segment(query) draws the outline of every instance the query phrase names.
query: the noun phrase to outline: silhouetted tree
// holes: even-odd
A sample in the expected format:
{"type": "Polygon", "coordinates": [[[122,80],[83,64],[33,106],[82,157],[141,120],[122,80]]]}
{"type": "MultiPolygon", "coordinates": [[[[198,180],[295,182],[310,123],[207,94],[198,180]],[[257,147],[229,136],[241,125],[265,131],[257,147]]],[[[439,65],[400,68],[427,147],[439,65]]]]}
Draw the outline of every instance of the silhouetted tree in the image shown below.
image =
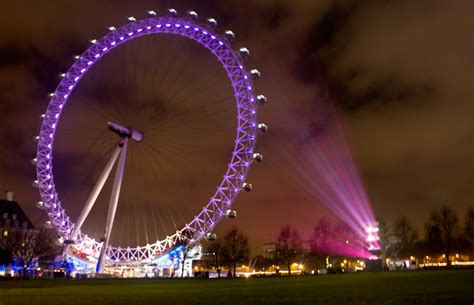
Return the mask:
{"type": "Polygon", "coordinates": [[[39,230],[24,230],[11,232],[11,238],[9,238],[7,249],[11,250],[12,256],[21,264],[23,271],[23,275],[26,268],[36,261],[39,263],[51,260],[57,253],[58,247],[54,242],[53,237],[50,231],[46,229],[41,229],[39,230]]]}
{"type": "Polygon", "coordinates": [[[291,275],[291,264],[298,258],[301,253],[302,247],[302,243],[300,235],[297,230],[293,229],[289,226],[285,226],[281,228],[277,241],[276,250],[276,256],[279,261],[285,264],[287,268],[289,275],[291,275]]]}
{"type": "Polygon", "coordinates": [[[413,254],[415,250],[416,244],[418,240],[418,234],[415,228],[411,224],[405,216],[402,216],[394,223],[393,228],[393,235],[396,239],[394,247],[395,249],[394,254],[399,258],[405,258],[413,254]]]}
{"type": "Polygon", "coordinates": [[[470,249],[471,251],[474,250],[474,208],[472,207],[468,209],[464,222],[464,233],[469,243],[470,249]]]}
{"type": "Polygon", "coordinates": [[[8,249],[0,247],[0,265],[8,265],[12,263],[13,261],[13,259],[12,252],[8,249]]]}
{"type": "Polygon", "coordinates": [[[315,253],[321,254],[326,256],[330,253],[330,249],[332,242],[333,236],[333,232],[332,227],[330,222],[322,218],[318,222],[314,228],[311,237],[310,243],[311,251],[315,253]]]}
{"type": "Polygon", "coordinates": [[[225,245],[222,240],[218,238],[214,241],[211,242],[208,248],[208,252],[212,255],[211,256],[209,260],[209,264],[210,266],[215,268],[217,272],[219,279],[221,276],[221,272],[226,260],[226,250],[225,245]]]}
{"type": "Polygon", "coordinates": [[[450,267],[451,263],[449,257],[453,248],[457,233],[459,229],[458,218],[456,214],[449,208],[444,206],[437,211],[432,212],[428,221],[425,226],[427,235],[427,240],[430,246],[435,249],[437,248],[442,250],[446,257],[447,266],[450,267]],[[436,247],[436,243],[439,243],[439,247],[436,247]]]}
{"type": "Polygon", "coordinates": [[[380,219],[378,220],[379,236],[379,240],[382,259],[382,266],[384,270],[386,266],[386,258],[390,256],[394,251],[394,246],[391,241],[392,237],[392,235],[389,227],[385,221],[380,219]]]}
{"type": "Polygon", "coordinates": [[[232,228],[224,237],[226,260],[233,270],[233,276],[236,277],[236,268],[237,264],[244,262],[249,256],[250,251],[247,238],[243,233],[239,232],[237,228],[232,228]]]}

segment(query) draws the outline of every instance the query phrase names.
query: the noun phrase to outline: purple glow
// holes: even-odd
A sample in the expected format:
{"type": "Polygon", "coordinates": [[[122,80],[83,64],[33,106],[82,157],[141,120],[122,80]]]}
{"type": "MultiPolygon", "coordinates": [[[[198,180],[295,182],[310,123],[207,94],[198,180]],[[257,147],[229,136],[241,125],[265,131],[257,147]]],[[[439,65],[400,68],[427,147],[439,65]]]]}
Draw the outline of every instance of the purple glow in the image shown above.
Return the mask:
{"type": "MultiPolygon", "coordinates": [[[[345,137],[335,108],[329,97],[325,96],[311,102],[314,110],[310,113],[299,113],[295,104],[288,104],[289,121],[287,123],[286,138],[295,139],[290,145],[276,146],[275,149],[281,151],[281,155],[294,169],[292,181],[296,181],[299,189],[311,200],[316,204],[321,204],[338,220],[349,227],[352,232],[357,236],[357,240],[364,241],[358,245],[360,257],[367,258],[368,249],[371,244],[374,249],[379,248],[378,240],[374,240],[367,244],[366,239],[366,228],[370,225],[376,223],[369,199],[360,176],[353,156],[345,137]]],[[[349,251],[355,253],[354,249],[349,251]]]]}

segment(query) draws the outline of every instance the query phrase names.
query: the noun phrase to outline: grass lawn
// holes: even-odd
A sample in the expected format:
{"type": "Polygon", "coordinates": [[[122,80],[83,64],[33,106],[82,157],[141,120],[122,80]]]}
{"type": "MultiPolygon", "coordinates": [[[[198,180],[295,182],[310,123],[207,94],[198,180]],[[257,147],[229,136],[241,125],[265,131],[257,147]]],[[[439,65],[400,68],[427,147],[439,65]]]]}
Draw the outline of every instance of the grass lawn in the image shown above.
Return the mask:
{"type": "Polygon", "coordinates": [[[21,304],[105,304],[227,304],[348,304],[352,305],[373,304],[393,304],[408,305],[413,304],[470,305],[474,304],[474,270],[450,270],[448,271],[418,271],[346,274],[318,276],[267,278],[229,279],[159,279],[155,280],[141,279],[56,280],[0,281],[0,305],[21,304]]]}

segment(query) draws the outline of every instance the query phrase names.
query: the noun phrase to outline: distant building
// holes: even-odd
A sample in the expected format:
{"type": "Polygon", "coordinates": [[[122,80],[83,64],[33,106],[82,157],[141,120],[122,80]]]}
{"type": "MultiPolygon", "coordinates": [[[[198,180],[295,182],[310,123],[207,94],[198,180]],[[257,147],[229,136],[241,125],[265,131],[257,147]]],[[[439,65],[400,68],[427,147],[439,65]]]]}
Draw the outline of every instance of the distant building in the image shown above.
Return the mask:
{"type": "Polygon", "coordinates": [[[0,231],[3,237],[8,237],[9,232],[13,231],[26,230],[34,230],[35,228],[30,220],[26,215],[17,202],[13,201],[13,196],[11,192],[7,192],[6,199],[0,201],[0,231]]]}
{"type": "Polygon", "coordinates": [[[270,243],[265,243],[262,245],[263,253],[264,258],[268,258],[271,259],[275,258],[276,252],[276,243],[272,242],[268,242],[270,243]]]}
{"type": "MultiPolygon", "coordinates": [[[[26,215],[17,202],[13,201],[13,193],[7,191],[5,199],[0,199],[0,249],[9,244],[10,238],[12,238],[12,233],[36,230],[30,220],[26,215]]],[[[22,263],[18,262],[15,257],[12,263],[4,263],[0,264],[0,277],[5,276],[14,276],[19,275],[22,270],[22,263]]]]}

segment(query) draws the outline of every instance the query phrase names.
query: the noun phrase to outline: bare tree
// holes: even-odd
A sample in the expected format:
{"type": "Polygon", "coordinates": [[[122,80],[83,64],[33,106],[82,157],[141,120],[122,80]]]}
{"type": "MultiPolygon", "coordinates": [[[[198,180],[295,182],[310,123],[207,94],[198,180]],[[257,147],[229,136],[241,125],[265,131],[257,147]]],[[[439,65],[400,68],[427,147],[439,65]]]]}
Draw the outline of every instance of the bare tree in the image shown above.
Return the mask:
{"type": "Polygon", "coordinates": [[[329,255],[333,253],[333,236],[334,232],[331,223],[327,219],[321,218],[316,224],[313,229],[310,239],[310,249],[318,263],[318,266],[321,266],[322,268],[326,268],[326,260],[329,255]]]}
{"type": "Polygon", "coordinates": [[[12,263],[13,261],[13,259],[12,252],[8,249],[1,247],[0,248],[0,265],[8,265],[12,263]]]}
{"type": "Polygon", "coordinates": [[[427,238],[430,244],[434,246],[434,243],[439,242],[440,247],[446,257],[447,268],[451,266],[451,262],[449,257],[451,253],[456,238],[456,234],[459,229],[458,218],[454,211],[444,205],[440,210],[432,212],[428,221],[425,226],[427,233],[427,238]]]}
{"type": "Polygon", "coordinates": [[[406,217],[402,216],[394,223],[393,228],[393,234],[396,239],[395,245],[395,249],[396,255],[400,258],[405,258],[412,254],[415,249],[416,244],[418,240],[418,233],[411,224],[406,217]]]}
{"type": "Polygon", "coordinates": [[[464,232],[469,242],[471,248],[474,247],[474,208],[472,207],[468,209],[465,219],[464,224],[464,232]]]}
{"type": "Polygon", "coordinates": [[[291,265],[294,261],[300,255],[302,248],[302,243],[300,235],[297,230],[293,229],[289,226],[285,226],[281,228],[277,241],[276,250],[277,259],[281,262],[284,263],[287,268],[289,276],[291,274],[291,265]]]}
{"type": "Polygon", "coordinates": [[[380,219],[378,221],[380,247],[382,259],[382,270],[384,270],[386,266],[386,258],[392,254],[394,250],[394,246],[391,242],[391,232],[389,227],[385,221],[380,219]]]}
{"type": "Polygon", "coordinates": [[[250,253],[247,237],[240,232],[239,232],[237,228],[232,228],[224,237],[226,260],[233,269],[233,276],[236,277],[236,267],[238,263],[241,263],[247,259],[250,253]]]}
{"type": "Polygon", "coordinates": [[[219,279],[221,276],[221,272],[226,260],[226,250],[225,245],[221,239],[216,239],[215,241],[211,242],[208,248],[208,251],[211,255],[210,261],[210,266],[215,268],[217,272],[219,279]]]}
{"type": "Polygon", "coordinates": [[[21,263],[23,274],[27,267],[32,265],[35,262],[41,263],[46,260],[50,260],[53,256],[57,254],[58,247],[54,244],[53,238],[49,230],[45,229],[41,229],[39,230],[24,230],[12,232],[11,237],[8,242],[7,248],[11,251],[13,257],[21,263]]]}

